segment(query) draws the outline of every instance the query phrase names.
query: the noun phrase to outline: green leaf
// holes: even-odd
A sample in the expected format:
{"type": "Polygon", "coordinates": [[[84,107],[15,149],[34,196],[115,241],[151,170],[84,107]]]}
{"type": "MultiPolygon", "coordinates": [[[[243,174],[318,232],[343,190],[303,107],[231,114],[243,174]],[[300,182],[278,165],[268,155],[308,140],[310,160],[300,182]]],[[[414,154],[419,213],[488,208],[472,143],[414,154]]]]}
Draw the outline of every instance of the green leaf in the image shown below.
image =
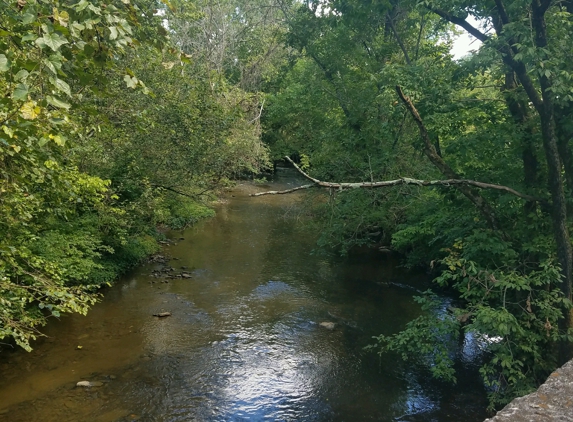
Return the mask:
{"type": "Polygon", "coordinates": [[[28,25],[36,20],[36,14],[28,12],[29,13],[25,13],[22,18],[22,22],[24,25],[28,25]]]}
{"type": "Polygon", "coordinates": [[[72,106],[70,104],[63,101],[55,97],[47,95],[46,99],[48,103],[58,108],[68,109],[72,106]]]}
{"type": "Polygon", "coordinates": [[[5,125],[4,126],[3,124],[2,129],[6,135],[7,134],[11,139],[14,135],[14,131],[12,129],[5,125]]]}
{"type": "Polygon", "coordinates": [[[69,85],[64,81],[60,79],[56,78],[49,78],[49,79],[52,84],[58,91],[63,92],[69,96],[71,96],[71,90],[69,85]]]}
{"type": "Polygon", "coordinates": [[[57,74],[57,71],[53,63],[50,61],[46,59],[42,61],[48,69],[54,74],[57,74]]]}
{"type": "Polygon", "coordinates": [[[89,9],[93,12],[98,15],[101,15],[101,9],[99,7],[95,6],[94,5],[90,3],[88,6],[88,10],[89,9]]]}
{"type": "Polygon", "coordinates": [[[124,76],[124,80],[126,83],[128,88],[133,88],[133,89],[137,86],[138,80],[136,77],[132,77],[128,75],[126,75],[124,76]]]}
{"type": "Polygon", "coordinates": [[[8,59],[4,54],[0,54],[0,72],[4,72],[8,71],[10,67],[10,63],[8,59]]]}
{"type": "Polygon", "coordinates": [[[16,88],[14,91],[13,95],[13,99],[23,101],[27,99],[28,95],[29,89],[27,85],[23,83],[20,83],[16,88]]]}
{"type": "Polygon", "coordinates": [[[85,54],[88,56],[92,56],[95,51],[95,48],[90,44],[89,43],[85,45],[83,49],[85,54]]]}
{"type": "Polygon", "coordinates": [[[89,1],[84,0],[80,0],[80,2],[76,5],[74,6],[76,11],[79,12],[83,10],[89,6],[91,4],[87,2],[89,1]]]}
{"type": "Polygon", "coordinates": [[[111,26],[109,27],[110,33],[110,40],[114,40],[117,39],[118,35],[118,31],[116,27],[115,26],[111,26]]]}
{"type": "Polygon", "coordinates": [[[69,43],[66,38],[56,33],[52,33],[50,34],[44,34],[44,37],[36,39],[36,44],[42,48],[46,46],[54,51],[58,51],[61,46],[69,43]]]}
{"type": "Polygon", "coordinates": [[[22,42],[32,41],[37,39],[38,38],[36,34],[27,34],[23,36],[21,40],[22,40],[22,42]]]}
{"type": "Polygon", "coordinates": [[[60,135],[49,135],[49,138],[52,139],[54,143],[55,143],[59,146],[64,146],[64,145],[66,141],[65,137],[64,137],[60,135]]]}
{"type": "Polygon", "coordinates": [[[22,80],[23,81],[28,77],[29,73],[27,70],[23,69],[22,68],[19,72],[18,71],[14,77],[15,80],[18,81],[22,80]]]}
{"type": "Polygon", "coordinates": [[[23,104],[20,110],[21,113],[23,118],[27,120],[32,120],[36,119],[39,115],[41,111],[41,108],[37,106],[35,102],[34,101],[30,101],[24,104],[23,104]]]}

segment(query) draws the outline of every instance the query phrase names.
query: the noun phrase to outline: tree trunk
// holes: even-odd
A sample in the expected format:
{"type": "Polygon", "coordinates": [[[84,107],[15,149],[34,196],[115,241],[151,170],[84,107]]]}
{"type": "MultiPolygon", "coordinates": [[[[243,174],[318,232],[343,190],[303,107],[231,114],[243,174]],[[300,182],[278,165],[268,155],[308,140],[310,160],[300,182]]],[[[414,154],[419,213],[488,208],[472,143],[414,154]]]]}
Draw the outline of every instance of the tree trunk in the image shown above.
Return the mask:
{"type": "MultiPolygon", "coordinates": [[[[414,119],[419,129],[420,135],[424,144],[424,153],[428,158],[438,169],[446,177],[452,179],[460,179],[459,175],[450,167],[438,153],[431,141],[429,135],[417,110],[411,100],[403,92],[400,86],[396,86],[396,90],[400,98],[414,119]]],[[[492,229],[497,230],[499,227],[494,211],[485,199],[471,188],[467,186],[459,185],[458,190],[472,202],[484,216],[492,229]]]]}
{"type": "MultiPolygon", "coordinates": [[[[557,254],[562,272],[562,290],[566,298],[571,299],[571,292],[573,276],[573,252],[567,226],[567,211],[564,187],[561,173],[562,167],[562,161],[560,157],[557,137],[555,127],[555,112],[551,91],[551,83],[544,73],[540,78],[540,82],[543,104],[540,114],[543,142],[548,168],[548,177],[549,187],[552,199],[552,211],[554,234],[557,247],[557,254]]],[[[532,0],[532,22],[535,32],[535,41],[538,48],[545,48],[547,44],[546,26],[544,17],[546,8],[537,1],[532,0]]],[[[570,343],[562,342],[560,346],[560,358],[561,362],[567,361],[572,355],[570,343]]],[[[569,310],[564,309],[564,318],[561,323],[561,329],[565,330],[571,327],[571,314],[569,310]]]]}
{"type": "Polygon", "coordinates": [[[519,98],[516,98],[516,90],[518,87],[515,77],[515,73],[512,71],[506,73],[504,86],[502,90],[509,110],[514,120],[517,124],[525,129],[522,141],[522,154],[524,177],[524,183],[527,188],[531,188],[537,185],[537,178],[538,162],[535,154],[533,140],[533,134],[531,128],[526,125],[530,117],[528,109],[519,98]]]}
{"type": "MultiPolygon", "coordinates": [[[[567,226],[567,217],[566,202],[563,181],[561,173],[561,161],[555,127],[555,113],[551,91],[551,83],[544,73],[540,78],[541,89],[543,104],[540,114],[543,142],[548,168],[548,179],[552,202],[553,220],[558,259],[562,268],[563,280],[562,290],[566,297],[571,301],[571,289],[573,273],[573,252],[567,226]]],[[[545,48],[547,44],[546,26],[544,17],[546,9],[535,0],[532,3],[532,21],[535,32],[535,41],[538,48],[545,48]]]]}
{"type": "Polygon", "coordinates": [[[557,124],[556,130],[557,138],[557,145],[564,169],[566,181],[567,182],[566,191],[569,195],[573,194],[573,154],[570,147],[570,142],[573,138],[573,130],[569,128],[571,124],[570,121],[573,117],[573,106],[570,104],[565,107],[556,107],[555,113],[556,115],[555,119],[557,124]]]}

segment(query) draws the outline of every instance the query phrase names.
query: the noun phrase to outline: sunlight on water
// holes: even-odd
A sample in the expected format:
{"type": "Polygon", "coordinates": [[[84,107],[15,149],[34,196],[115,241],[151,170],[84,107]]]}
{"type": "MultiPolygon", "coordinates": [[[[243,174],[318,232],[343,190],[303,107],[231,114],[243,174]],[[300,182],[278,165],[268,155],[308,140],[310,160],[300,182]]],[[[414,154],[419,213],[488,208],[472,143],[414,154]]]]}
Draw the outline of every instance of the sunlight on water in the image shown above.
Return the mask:
{"type": "MultiPolygon", "coordinates": [[[[378,356],[363,350],[375,334],[393,334],[421,312],[411,297],[428,286],[426,276],[403,272],[387,256],[374,252],[345,257],[314,255],[315,237],[284,216],[296,203],[296,196],[249,198],[246,194],[262,188],[246,184],[234,190],[234,198],[218,207],[218,216],[182,233],[171,233],[176,242],[163,251],[173,257],[169,262],[146,264],[108,290],[104,300],[85,317],[67,316],[45,328],[49,338],[39,341],[31,354],[10,351],[0,354],[0,419],[13,422],[48,421],[257,421],[261,420],[324,421],[479,421],[484,419],[485,397],[474,365],[479,353],[479,340],[467,337],[463,342],[458,362],[461,372],[457,387],[437,383],[416,365],[416,357],[405,363],[393,355],[378,356]],[[79,380],[97,381],[102,386],[91,388],[75,387],[79,380]],[[184,272],[190,277],[170,278],[166,275],[184,272]],[[152,315],[170,311],[171,317],[159,318],[152,315]]],[[[280,187],[297,185],[298,181],[285,171],[280,187]]]]}

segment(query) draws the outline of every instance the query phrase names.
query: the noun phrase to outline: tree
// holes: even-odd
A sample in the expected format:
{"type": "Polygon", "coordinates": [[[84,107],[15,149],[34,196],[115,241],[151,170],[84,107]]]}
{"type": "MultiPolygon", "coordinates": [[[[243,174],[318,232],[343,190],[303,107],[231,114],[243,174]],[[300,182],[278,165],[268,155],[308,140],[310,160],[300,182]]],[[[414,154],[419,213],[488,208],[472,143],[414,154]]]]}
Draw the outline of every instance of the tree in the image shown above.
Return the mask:
{"type": "Polygon", "coordinates": [[[421,348],[435,365],[437,375],[452,379],[448,347],[437,347],[445,332],[455,339],[460,331],[482,336],[490,357],[482,368],[484,382],[492,387],[492,406],[533,389],[556,365],[555,345],[561,344],[561,359],[566,359],[571,337],[569,328],[571,243],[568,231],[571,221],[567,215],[568,167],[571,135],[563,125],[570,113],[569,50],[565,51],[561,39],[569,40],[571,15],[552,3],[511,4],[506,11],[500,2],[475,5],[447,2],[407,3],[335,1],[325,3],[311,2],[288,15],[290,45],[299,50],[302,57],[292,68],[282,88],[269,100],[265,136],[275,151],[301,157],[302,169],[321,182],[310,185],[330,188],[330,195],[315,208],[315,215],[323,217],[327,243],[342,243],[343,250],[357,243],[391,242],[393,248],[408,254],[408,263],[439,267],[438,288],[454,289],[461,301],[451,314],[437,314],[432,294],[420,300],[427,305],[428,314],[397,336],[377,338],[383,350],[421,348]],[[474,57],[455,63],[449,56],[446,41],[454,23],[486,42],[474,57]],[[465,19],[470,14],[493,23],[495,37],[470,26],[465,19]],[[374,187],[400,186],[398,194],[380,193],[374,187]]]}
{"type": "Polygon", "coordinates": [[[78,236],[62,237],[65,233],[52,230],[59,221],[79,220],[87,213],[98,212],[105,206],[108,181],[78,171],[77,166],[66,158],[70,143],[80,127],[70,112],[81,101],[82,91],[91,89],[100,69],[110,64],[109,58],[133,42],[132,31],[139,10],[128,2],[107,3],[82,1],[72,5],[53,2],[37,2],[32,0],[15,3],[4,2],[0,12],[0,73],[2,142],[1,147],[0,211],[2,218],[0,249],[0,338],[13,336],[19,345],[29,350],[29,340],[37,335],[36,326],[45,323],[47,314],[57,316],[62,312],[85,312],[94,299],[90,286],[80,285],[97,265],[94,260],[105,248],[95,234],[89,230],[78,236]],[[69,284],[72,279],[81,282],[69,284]]]}
{"type": "Polygon", "coordinates": [[[40,334],[38,327],[65,312],[85,313],[98,298],[97,289],[157,249],[155,226],[162,224],[181,227],[209,214],[208,199],[238,175],[257,171],[267,163],[267,151],[260,141],[259,98],[227,83],[224,75],[210,73],[201,63],[191,63],[188,55],[172,44],[164,18],[172,12],[170,2],[122,0],[109,2],[81,0],[77,3],[29,0],[2,4],[0,20],[0,218],[0,339],[13,338],[17,344],[30,351],[30,341],[40,334]]]}

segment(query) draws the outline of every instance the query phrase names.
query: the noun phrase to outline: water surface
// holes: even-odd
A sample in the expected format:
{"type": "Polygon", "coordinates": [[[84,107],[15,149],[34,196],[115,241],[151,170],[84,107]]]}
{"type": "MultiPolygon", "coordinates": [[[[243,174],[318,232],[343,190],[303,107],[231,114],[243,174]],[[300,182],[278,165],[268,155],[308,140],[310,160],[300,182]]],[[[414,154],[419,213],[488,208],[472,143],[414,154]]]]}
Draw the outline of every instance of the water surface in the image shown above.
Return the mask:
{"type": "Polygon", "coordinates": [[[0,420],[13,421],[262,421],[483,421],[485,398],[474,368],[473,353],[459,353],[462,374],[456,387],[434,381],[423,371],[390,355],[380,356],[362,351],[373,335],[395,333],[421,312],[411,297],[427,286],[427,277],[399,270],[391,258],[381,253],[362,253],[346,258],[313,254],[315,235],[304,231],[294,218],[285,218],[296,205],[296,195],[276,195],[250,199],[248,193],[300,183],[289,175],[266,187],[240,184],[218,208],[216,217],[186,231],[168,234],[176,242],[165,246],[164,253],[173,258],[168,263],[147,263],[105,291],[105,298],[85,317],[75,315],[63,317],[44,328],[48,338],[37,341],[33,353],[5,349],[0,355],[0,420]],[[174,267],[172,274],[187,272],[192,278],[166,279],[164,272],[157,278],[151,273],[166,267],[174,267]],[[99,381],[104,385],[87,389],[74,387],[79,380],[99,381]],[[151,315],[170,311],[173,316],[160,319],[151,315]],[[335,323],[333,331],[320,325],[325,322],[335,323]]]}

